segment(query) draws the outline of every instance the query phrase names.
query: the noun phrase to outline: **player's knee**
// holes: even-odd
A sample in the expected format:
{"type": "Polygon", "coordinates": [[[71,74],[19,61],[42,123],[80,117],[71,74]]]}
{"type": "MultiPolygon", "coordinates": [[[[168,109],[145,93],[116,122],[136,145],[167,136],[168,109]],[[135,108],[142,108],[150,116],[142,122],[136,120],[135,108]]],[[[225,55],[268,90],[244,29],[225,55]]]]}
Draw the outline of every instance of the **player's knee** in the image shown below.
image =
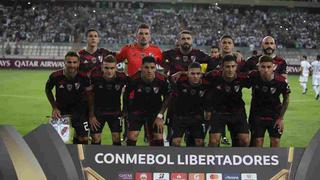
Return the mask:
{"type": "Polygon", "coordinates": [[[97,143],[97,142],[101,142],[101,134],[94,134],[90,137],[92,137],[92,142],[97,143]]]}
{"type": "Polygon", "coordinates": [[[270,146],[273,147],[280,147],[280,139],[278,138],[271,138],[270,141],[270,146]]]}
{"type": "Polygon", "coordinates": [[[237,141],[239,141],[238,145],[241,147],[248,147],[250,142],[249,139],[249,135],[247,134],[243,134],[239,135],[239,140],[237,141]]]}
{"type": "Polygon", "coordinates": [[[195,139],[195,145],[198,147],[203,147],[204,145],[204,140],[202,139],[195,139]]]}
{"type": "Polygon", "coordinates": [[[218,147],[220,143],[220,139],[221,137],[220,136],[215,134],[211,134],[209,140],[209,142],[208,146],[213,147],[218,147]]]}
{"type": "Polygon", "coordinates": [[[120,133],[112,133],[112,141],[115,142],[120,142],[120,133]]]}
{"type": "Polygon", "coordinates": [[[239,141],[239,146],[242,147],[248,147],[250,142],[249,143],[249,138],[240,138],[239,141]]]}
{"type": "Polygon", "coordinates": [[[163,140],[163,135],[158,133],[154,133],[153,136],[153,140],[163,140]]]}
{"type": "Polygon", "coordinates": [[[256,138],[255,141],[255,146],[258,147],[262,147],[263,145],[263,141],[264,143],[263,138],[256,138]]]}
{"type": "Polygon", "coordinates": [[[215,140],[209,140],[208,146],[211,147],[219,147],[220,142],[215,140]]]}
{"type": "Polygon", "coordinates": [[[172,141],[172,145],[175,146],[179,147],[181,143],[181,138],[173,138],[172,141]]]}
{"type": "Polygon", "coordinates": [[[139,134],[134,131],[129,131],[127,135],[127,138],[134,141],[137,141],[138,135],[139,134]]]}
{"type": "Polygon", "coordinates": [[[79,136],[78,138],[79,144],[88,144],[89,139],[90,138],[86,137],[79,136]]]}

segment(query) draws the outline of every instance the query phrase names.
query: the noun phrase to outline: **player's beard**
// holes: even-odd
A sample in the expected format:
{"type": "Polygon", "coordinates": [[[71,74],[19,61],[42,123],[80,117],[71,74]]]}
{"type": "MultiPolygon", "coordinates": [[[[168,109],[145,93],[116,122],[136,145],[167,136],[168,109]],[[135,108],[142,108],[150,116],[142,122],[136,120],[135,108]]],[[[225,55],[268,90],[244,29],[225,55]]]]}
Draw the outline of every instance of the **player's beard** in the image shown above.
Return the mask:
{"type": "Polygon", "coordinates": [[[190,51],[190,50],[192,47],[192,45],[187,43],[185,43],[181,45],[181,47],[182,51],[186,52],[190,51]]]}
{"type": "Polygon", "coordinates": [[[65,69],[64,73],[65,75],[68,79],[72,79],[77,75],[78,71],[77,70],[69,69],[65,69]]]}
{"type": "Polygon", "coordinates": [[[264,54],[268,55],[272,55],[274,53],[275,49],[273,49],[269,47],[264,49],[263,48],[264,54]],[[268,50],[272,50],[272,52],[270,53],[268,53],[268,50]]]}
{"type": "Polygon", "coordinates": [[[146,40],[141,40],[140,43],[141,46],[143,47],[148,45],[148,41],[146,40]]]}

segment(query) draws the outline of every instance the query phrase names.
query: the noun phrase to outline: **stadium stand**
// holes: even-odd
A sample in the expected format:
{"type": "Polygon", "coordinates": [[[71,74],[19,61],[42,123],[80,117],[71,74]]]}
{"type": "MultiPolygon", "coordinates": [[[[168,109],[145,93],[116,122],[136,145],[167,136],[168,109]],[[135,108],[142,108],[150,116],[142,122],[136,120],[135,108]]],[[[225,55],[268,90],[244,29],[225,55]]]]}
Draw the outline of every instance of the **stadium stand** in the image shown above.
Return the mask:
{"type": "Polygon", "coordinates": [[[83,46],[78,44],[85,43],[84,31],[90,27],[97,28],[101,33],[101,43],[111,47],[116,50],[123,44],[134,42],[136,25],[145,22],[152,26],[152,43],[162,46],[172,46],[175,42],[176,36],[181,29],[188,29],[195,33],[194,42],[195,46],[207,46],[216,45],[221,35],[228,34],[233,36],[237,47],[244,47],[259,48],[261,38],[268,34],[273,35],[277,41],[278,48],[315,49],[320,48],[320,41],[318,28],[320,24],[320,14],[315,9],[309,8],[267,7],[207,4],[201,5],[188,4],[184,5],[170,4],[161,5],[153,3],[132,3],[124,2],[120,3],[110,2],[106,5],[97,7],[94,3],[80,4],[70,3],[66,4],[52,3],[46,3],[25,5],[26,4],[17,4],[16,6],[2,5],[0,9],[1,18],[0,37],[2,44],[2,54],[8,55],[5,50],[8,45],[4,42],[10,41],[11,54],[18,54],[28,56],[38,55],[45,56],[59,56],[69,50],[71,46],[83,46]],[[39,46],[35,43],[47,43],[39,46]],[[63,42],[66,46],[62,44],[54,45],[63,42]],[[28,42],[32,42],[29,47],[28,42]]]}

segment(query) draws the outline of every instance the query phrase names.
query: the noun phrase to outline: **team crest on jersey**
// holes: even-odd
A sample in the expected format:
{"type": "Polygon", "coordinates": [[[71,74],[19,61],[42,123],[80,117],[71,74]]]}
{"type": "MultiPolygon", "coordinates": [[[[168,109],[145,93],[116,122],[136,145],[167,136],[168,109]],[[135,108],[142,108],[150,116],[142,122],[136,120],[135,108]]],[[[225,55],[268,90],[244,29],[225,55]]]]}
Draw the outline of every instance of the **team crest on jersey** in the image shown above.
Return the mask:
{"type": "Polygon", "coordinates": [[[103,58],[103,56],[98,56],[99,63],[100,62],[102,62],[103,58]]]}
{"type": "Polygon", "coordinates": [[[70,91],[71,91],[73,86],[71,85],[73,84],[67,84],[67,90],[70,91]]]}
{"type": "Polygon", "coordinates": [[[231,88],[230,86],[225,86],[225,90],[226,92],[230,92],[231,88]]]}
{"type": "Polygon", "coordinates": [[[188,60],[188,56],[183,56],[183,62],[187,62],[188,60]]]}
{"type": "Polygon", "coordinates": [[[196,90],[192,89],[191,89],[190,93],[191,95],[195,95],[196,94],[196,90]]]}
{"type": "Polygon", "coordinates": [[[240,86],[239,85],[235,85],[234,88],[235,92],[238,92],[240,88],[240,86]]]}
{"type": "Polygon", "coordinates": [[[80,87],[80,83],[75,83],[74,86],[75,84],[75,88],[77,91],[80,87]]]}
{"type": "Polygon", "coordinates": [[[222,89],[220,85],[216,86],[216,89],[221,90],[222,89]]]}
{"type": "Polygon", "coordinates": [[[267,86],[263,86],[262,89],[263,92],[267,92],[268,91],[268,87],[267,86]]]}
{"type": "Polygon", "coordinates": [[[183,89],[182,91],[183,93],[187,93],[187,89],[183,89]]]}
{"type": "Polygon", "coordinates": [[[120,89],[120,85],[116,84],[115,87],[116,91],[119,91],[120,89]]]}
{"type": "Polygon", "coordinates": [[[94,63],[98,62],[97,61],[97,59],[95,57],[90,60],[94,63]]]}
{"type": "Polygon", "coordinates": [[[145,91],[148,93],[151,92],[151,88],[149,87],[145,87],[145,91]]]}
{"type": "Polygon", "coordinates": [[[159,91],[159,87],[153,87],[154,92],[156,95],[159,91]]]}
{"type": "Polygon", "coordinates": [[[270,90],[271,94],[274,94],[276,92],[276,88],[271,87],[270,90]]]}
{"type": "Polygon", "coordinates": [[[196,56],[191,56],[192,63],[193,62],[195,62],[196,58],[196,56]]]}
{"type": "Polygon", "coordinates": [[[276,70],[278,65],[276,64],[274,64],[273,70],[275,71],[276,70]]]}
{"type": "Polygon", "coordinates": [[[60,89],[64,88],[63,84],[62,83],[59,87],[60,89]]]}
{"type": "Polygon", "coordinates": [[[199,96],[202,97],[203,97],[205,92],[202,90],[199,91],[199,96]]]}

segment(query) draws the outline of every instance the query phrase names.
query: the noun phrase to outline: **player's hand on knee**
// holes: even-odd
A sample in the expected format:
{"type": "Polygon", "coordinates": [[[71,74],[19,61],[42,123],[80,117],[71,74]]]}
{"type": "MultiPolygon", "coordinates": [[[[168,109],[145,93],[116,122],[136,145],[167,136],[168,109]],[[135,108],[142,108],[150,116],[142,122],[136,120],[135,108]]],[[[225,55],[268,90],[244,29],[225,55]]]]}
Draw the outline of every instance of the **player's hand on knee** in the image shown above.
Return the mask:
{"type": "Polygon", "coordinates": [[[96,118],[95,116],[90,116],[89,118],[89,122],[91,126],[92,129],[94,130],[98,130],[98,126],[99,128],[101,124],[100,123],[96,118]]]}
{"type": "Polygon", "coordinates": [[[57,108],[53,108],[52,113],[52,117],[55,118],[61,118],[61,113],[59,109],[57,108]]]}
{"type": "Polygon", "coordinates": [[[153,128],[156,128],[157,132],[158,133],[162,133],[163,132],[164,120],[161,118],[157,117],[154,122],[153,124],[153,128]]]}
{"type": "Polygon", "coordinates": [[[282,134],[284,129],[284,125],[283,118],[279,117],[276,121],[274,127],[275,128],[277,128],[280,135],[281,134],[282,134]]]}

